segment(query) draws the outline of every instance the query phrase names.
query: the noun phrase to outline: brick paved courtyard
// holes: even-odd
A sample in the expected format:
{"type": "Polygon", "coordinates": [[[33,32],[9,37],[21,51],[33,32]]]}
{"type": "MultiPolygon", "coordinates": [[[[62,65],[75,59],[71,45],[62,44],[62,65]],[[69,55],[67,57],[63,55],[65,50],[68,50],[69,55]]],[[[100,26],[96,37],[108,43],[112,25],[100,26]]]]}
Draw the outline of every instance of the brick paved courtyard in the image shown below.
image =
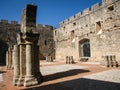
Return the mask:
{"type": "Polygon", "coordinates": [[[74,64],[65,64],[65,62],[51,62],[41,61],[40,68],[42,74],[44,79],[43,83],[42,83],[38,85],[33,86],[25,88],[26,87],[17,87],[12,85],[12,81],[13,71],[11,70],[6,70],[6,67],[1,67],[0,70],[0,90],[21,90],[19,89],[26,90],[120,90],[120,67],[116,68],[115,67],[111,68],[109,68],[102,66],[98,63],[88,62],[78,62],[74,64]]]}

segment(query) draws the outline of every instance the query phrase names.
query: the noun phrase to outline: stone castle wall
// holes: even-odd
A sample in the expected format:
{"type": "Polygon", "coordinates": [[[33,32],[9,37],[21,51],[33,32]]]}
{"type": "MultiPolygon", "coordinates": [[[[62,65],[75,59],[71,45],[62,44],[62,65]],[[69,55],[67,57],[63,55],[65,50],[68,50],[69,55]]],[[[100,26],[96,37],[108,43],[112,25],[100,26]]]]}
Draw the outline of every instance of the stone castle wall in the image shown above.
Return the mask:
{"type": "MultiPolygon", "coordinates": [[[[118,0],[102,0],[102,4],[98,3],[94,4],[91,8],[88,8],[74,15],[60,23],[60,27],[56,29],[52,28],[54,27],[48,25],[44,25],[40,24],[36,25],[36,29],[35,31],[40,33],[39,41],[38,43],[40,47],[39,49],[40,51],[40,59],[45,59],[45,57],[50,56],[54,56],[51,58],[56,58],[56,60],[65,60],[66,56],[74,56],[75,61],[76,60],[80,60],[81,57],[84,57],[82,47],[83,49],[84,42],[89,41],[90,43],[90,55],[89,59],[92,60],[96,61],[100,61],[104,58],[101,58],[106,55],[115,55],[117,60],[118,60],[119,56],[119,38],[120,28],[119,30],[120,24],[120,11],[119,7],[120,5],[120,1],[118,0]],[[106,52],[106,54],[102,53],[105,52],[106,52]]],[[[19,32],[20,28],[20,25],[15,21],[11,21],[11,23],[10,23],[6,20],[1,20],[0,25],[0,33],[2,30],[2,34],[0,34],[0,38],[1,38],[4,40],[2,41],[9,42],[11,46],[12,45],[11,42],[14,42],[15,44],[16,38],[12,36],[16,36],[16,33],[15,33],[11,35],[8,34],[14,31],[14,30],[18,32],[19,32]],[[2,37],[6,35],[6,33],[8,33],[7,36],[11,37],[10,40],[8,38],[4,38],[2,37]],[[9,41],[11,40],[13,40],[14,41],[9,41]]]]}
{"type": "Polygon", "coordinates": [[[20,31],[20,25],[16,22],[18,21],[14,21],[8,22],[8,20],[0,20],[0,48],[1,46],[0,55],[0,65],[2,63],[3,64],[4,63],[5,65],[5,58],[6,52],[8,49],[8,47],[10,47],[15,44],[16,44],[17,33],[20,31]]]}
{"type": "Polygon", "coordinates": [[[41,33],[40,34],[39,39],[38,45],[39,43],[40,55],[40,59],[44,59],[48,56],[51,56],[51,54],[53,59],[55,55],[54,54],[54,49],[55,45],[54,41],[53,28],[54,30],[53,26],[47,25],[38,24],[36,28],[37,28],[37,32],[41,33]]]}
{"type": "Polygon", "coordinates": [[[18,34],[20,31],[20,23],[19,25],[17,21],[14,21],[8,22],[8,20],[1,20],[0,23],[0,40],[7,42],[8,45],[11,46],[16,43],[17,32],[18,34]]]}
{"type": "Polygon", "coordinates": [[[117,58],[120,58],[118,54],[120,54],[119,49],[120,48],[118,44],[120,44],[119,40],[120,34],[120,11],[119,7],[120,5],[120,1],[118,0],[103,0],[102,3],[103,4],[98,3],[92,6],[90,10],[90,8],[85,9],[84,11],[77,14],[76,15],[69,18],[60,23],[60,27],[54,30],[54,34],[55,38],[54,37],[56,48],[56,59],[61,59],[65,60],[66,55],[70,55],[74,56],[74,59],[79,60],[80,60],[81,57],[85,57],[81,54],[81,50],[83,49],[80,49],[82,44],[79,44],[84,42],[87,40],[91,41],[90,42],[90,60],[98,61],[102,60],[102,56],[107,55],[115,55],[118,61],[119,59],[117,58]],[[101,45],[101,46],[99,45],[100,43],[101,45]]]}
{"type": "MultiPolygon", "coordinates": [[[[4,58],[6,54],[5,54],[8,49],[8,47],[12,47],[13,45],[17,43],[17,34],[20,33],[20,29],[22,28],[20,24],[16,21],[12,21],[10,22],[7,20],[3,19],[1,20],[0,21],[0,48],[1,46],[0,55],[0,63],[4,63],[3,62],[5,63],[5,58],[4,58]]],[[[39,43],[40,49],[39,47],[40,51],[40,59],[45,59],[45,55],[50,53],[49,49],[50,50],[54,48],[53,33],[53,27],[49,25],[47,25],[37,24],[36,26],[36,30],[34,31],[39,32],[40,35],[38,45],[39,43]],[[45,45],[45,41],[47,41],[47,45],[45,45]]]]}

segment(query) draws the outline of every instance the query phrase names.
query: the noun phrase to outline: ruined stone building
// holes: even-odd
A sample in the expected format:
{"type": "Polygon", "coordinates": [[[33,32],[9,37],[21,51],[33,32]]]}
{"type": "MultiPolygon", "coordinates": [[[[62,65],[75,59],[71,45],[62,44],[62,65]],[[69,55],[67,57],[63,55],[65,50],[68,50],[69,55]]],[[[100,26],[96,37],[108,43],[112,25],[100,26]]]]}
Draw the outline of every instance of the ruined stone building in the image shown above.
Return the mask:
{"type": "MultiPolygon", "coordinates": [[[[15,21],[11,21],[9,24],[8,20],[1,20],[0,23],[0,44],[1,48],[0,53],[0,63],[5,63],[5,58],[6,52],[8,49],[8,47],[10,47],[9,50],[12,49],[12,46],[17,43],[17,34],[21,33],[20,32],[20,29],[21,25],[17,23],[19,22],[15,21]]],[[[39,40],[38,44],[40,47],[39,46],[40,54],[40,59],[44,59],[47,57],[45,56],[49,56],[52,55],[54,58],[54,49],[53,49],[55,46],[54,47],[55,43],[54,45],[53,30],[54,28],[52,26],[48,25],[36,24],[36,32],[39,32],[40,36],[39,34],[39,40]],[[51,51],[52,49],[52,53],[51,51]]]]}
{"type": "Polygon", "coordinates": [[[36,21],[37,7],[36,5],[30,4],[26,5],[26,6],[22,13],[21,20],[21,25],[17,24],[16,20],[10,23],[9,24],[6,20],[2,20],[0,23],[0,44],[2,49],[0,51],[1,56],[0,57],[0,61],[2,61],[4,56],[3,55],[8,48],[8,51],[6,55],[7,65],[9,69],[14,68],[13,84],[17,86],[29,86],[37,84],[41,82],[42,80],[42,76],[40,72],[39,59],[45,59],[48,61],[53,61],[53,59],[58,60],[66,60],[66,58],[71,57],[75,60],[78,61],[85,61],[87,60],[92,61],[96,61],[109,66],[117,66],[120,62],[120,7],[120,0],[102,0],[102,4],[97,3],[90,8],[88,8],[77,14],[67,19],[60,23],[60,27],[56,29],[55,30],[52,26],[46,25],[44,26],[40,24],[36,25],[36,21]]]}
{"type": "Polygon", "coordinates": [[[6,42],[7,42],[8,45],[11,46],[16,43],[16,38],[17,34],[15,34],[20,32],[20,23],[19,25],[17,21],[14,21],[8,22],[8,20],[1,20],[0,23],[0,40],[2,40],[6,42]]]}
{"type": "Polygon", "coordinates": [[[0,23],[0,48],[1,46],[0,53],[0,64],[3,63],[5,64],[5,58],[6,52],[8,49],[8,47],[12,47],[12,45],[16,44],[17,39],[16,41],[17,34],[20,30],[20,23],[19,25],[17,21],[14,21],[8,22],[8,20],[1,20],[0,23]]]}
{"type": "Polygon", "coordinates": [[[56,54],[56,60],[65,60],[66,56],[73,56],[74,58],[74,60],[82,60],[82,58],[87,58],[91,61],[97,61],[103,63],[104,63],[108,60],[115,60],[118,62],[120,62],[120,0],[102,0],[102,4],[98,3],[97,3],[90,8],[88,8],[74,15],[60,23],[60,27],[54,30],[54,35],[56,54]]]}
{"type": "MultiPolygon", "coordinates": [[[[91,61],[98,61],[104,64],[104,60],[110,59],[114,59],[120,62],[119,60],[120,56],[119,57],[120,51],[119,52],[120,48],[119,46],[120,42],[119,36],[120,38],[120,29],[119,31],[120,23],[120,8],[119,10],[120,4],[120,0],[102,0],[102,4],[99,3],[95,4],[90,8],[88,8],[74,15],[60,23],[60,27],[56,29],[55,30],[52,26],[39,24],[36,25],[36,32],[40,32],[38,44],[39,44],[40,48],[39,47],[40,53],[40,59],[48,59],[64,60],[66,59],[66,56],[73,56],[75,61],[76,60],[82,60],[82,58],[86,58],[90,60],[91,61]]],[[[9,24],[7,20],[1,20],[0,25],[0,39],[1,41],[5,41],[4,43],[5,47],[9,47],[6,45],[12,45],[17,42],[16,41],[16,32],[19,32],[20,28],[20,24],[19,23],[18,25],[16,21],[13,21],[9,24]],[[2,37],[7,36],[4,38],[2,37]],[[12,33],[11,35],[9,34],[12,33]]],[[[1,50],[0,53],[4,52],[4,50],[1,50]]]]}
{"type": "Polygon", "coordinates": [[[52,60],[54,58],[54,54],[55,50],[54,47],[55,47],[53,35],[53,27],[48,25],[42,26],[44,25],[38,24],[36,27],[36,22],[37,6],[32,4],[27,4],[22,13],[21,20],[20,30],[19,33],[16,33],[17,37],[16,43],[13,43],[16,45],[13,45],[9,46],[8,50],[6,53],[6,63],[7,69],[14,69],[13,82],[14,85],[19,86],[29,86],[37,84],[41,82],[42,80],[42,76],[40,72],[39,59],[43,57],[48,58],[48,60],[52,60]],[[40,56],[39,54],[40,51],[40,56]]]}
{"type": "Polygon", "coordinates": [[[39,34],[40,33],[36,32],[36,22],[37,6],[35,5],[27,4],[22,13],[21,20],[21,27],[20,31],[21,30],[19,34],[18,35],[17,39],[17,43],[18,44],[14,45],[12,55],[13,55],[12,58],[13,63],[14,71],[13,81],[14,85],[21,86],[29,86],[34,85],[40,83],[42,79],[40,71],[39,62],[39,45],[38,47],[39,34]]]}

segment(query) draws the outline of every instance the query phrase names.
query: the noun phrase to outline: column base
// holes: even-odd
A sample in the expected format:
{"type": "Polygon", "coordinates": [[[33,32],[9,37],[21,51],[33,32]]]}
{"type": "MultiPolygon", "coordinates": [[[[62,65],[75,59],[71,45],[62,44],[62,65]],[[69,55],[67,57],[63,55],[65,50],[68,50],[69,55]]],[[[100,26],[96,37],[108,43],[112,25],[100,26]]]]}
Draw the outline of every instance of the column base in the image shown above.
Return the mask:
{"type": "Polygon", "coordinates": [[[7,70],[10,70],[10,66],[7,66],[7,70]]]}
{"type": "Polygon", "coordinates": [[[39,83],[37,79],[38,78],[36,78],[33,76],[26,76],[25,78],[24,85],[25,87],[35,85],[39,83]]]}
{"type": "Polygon", "coordinates": [[[14,66],[11,66],[12,71],[14,68],[14,66]]]}
{"type": "Polygon", "coordinates": [[[24,77],[20,76],[18,82],[17,81],[17,86],[23,86],[24,84],[24,77]]]}
{"type": "Polygon", "coordinates": [[[12,70],[15,69],[11,66],[7,66],[7,70],[12,70]]]}
{"type": "Polygon", "coordinates": [[[13,83],[16,87],[19,80],[19,76],[15,76],[14,78],[13,76],[13,83]]]}

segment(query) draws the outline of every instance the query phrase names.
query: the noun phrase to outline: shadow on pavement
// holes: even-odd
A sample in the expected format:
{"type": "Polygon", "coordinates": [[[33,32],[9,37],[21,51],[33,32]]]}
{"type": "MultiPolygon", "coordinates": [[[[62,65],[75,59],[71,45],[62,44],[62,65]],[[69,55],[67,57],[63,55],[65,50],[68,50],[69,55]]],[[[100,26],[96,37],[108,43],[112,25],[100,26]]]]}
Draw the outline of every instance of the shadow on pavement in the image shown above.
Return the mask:
{"type": "Polygon", "coordinates": [[[89,79],[84,78],[80,78],[78,79],[72,80],[59,83],[57,83],[48,85],[33,87],[34,88],[22,89],[25,90],[120,90],[120,83],[116,83],[104,81],[89,79]]]}
{"type": "Polygon", "coordinates": [[[44,81],[49,81],[62,78],[75,75],[82,73],[91,72],[88,70],[76,69],[72,69],[74,70],[71,70],[63,72],[56,73],[44,76],[43,77],[44,81]]]}

